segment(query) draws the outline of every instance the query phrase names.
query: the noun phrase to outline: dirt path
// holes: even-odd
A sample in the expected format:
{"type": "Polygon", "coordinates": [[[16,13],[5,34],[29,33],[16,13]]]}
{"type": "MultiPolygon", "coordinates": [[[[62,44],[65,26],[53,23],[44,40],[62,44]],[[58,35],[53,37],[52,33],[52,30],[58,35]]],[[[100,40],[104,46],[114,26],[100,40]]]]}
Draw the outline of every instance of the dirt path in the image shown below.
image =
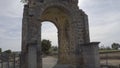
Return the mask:
{"type": "MultiPolygon", "coordinates": [[[[44,58],[43,59],[43,68],[53,68],[57,62],[57,59],[51,56],[49,56],[44,58]]],[[[120,62],[120,60],[108,60],[108,64],[111,65],[119,66],[120,62]]],[[[106,64],[106,60],[101,60],[100,64],[101,63],[102,64],[106,64]]]]}
{"type": "Polygon", "coordinates": [[[54,67],[57,62],[57,59],[53,57],[49,56],[47,57],[46,57],[42,59],[43,61],[43,68],[53,68],[53,65],[54,67]]]}
{"type": "Polygon", "coordinates": [[[113,59],[105,60],[106,59],[100,61],[102,62],[99,63],[103,64],[107,64],[106,63],[109,65],[119,66],[120,64],[120,60],[118,59],[113,59]]]}

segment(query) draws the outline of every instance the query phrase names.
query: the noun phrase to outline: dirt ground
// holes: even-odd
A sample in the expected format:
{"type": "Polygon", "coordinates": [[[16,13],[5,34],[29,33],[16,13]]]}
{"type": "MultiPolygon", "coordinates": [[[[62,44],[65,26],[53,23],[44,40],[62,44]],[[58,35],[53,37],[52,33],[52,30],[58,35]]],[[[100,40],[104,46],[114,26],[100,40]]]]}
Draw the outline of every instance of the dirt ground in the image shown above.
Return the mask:
{"type": "Polygon", "coordinates": [[[100,62],[101,64],[106,65],[107,65],[120,66],[120,52],[112,52],[108,53],[104,53],[100,54],[100,59],[101,57],[100,62]]]}
{"type": "Polygon", "coordinates": [[[118,59],[112,59],[104,60],[106,59],[102,60],[104,59],[100,60],[100,63],[104,65],[108,65],[119,66],[120,64],[120,60],[118,59]]]}
{"type": "MultiPolygon", "coordinates": [[[[48,57],[45,57],[41,60],[43,60],[43,68],[52,68],[56,65],[57,61],[57,58],[50,56],[46,56],[48,57]]],[[[100,62],[100,64],[107,65],[105,64],[109,65],[118,66],[120,65],[120,59],[101,59],[100,62]]]]}
{"type": "Polygon", "coordinates": [[[52,68],[56,65],[57,61],[57,58],[55,58],[51,56],[46,56],[48,57],[45,57],[41,60],[43,60],[43,68],[52,68]]]}

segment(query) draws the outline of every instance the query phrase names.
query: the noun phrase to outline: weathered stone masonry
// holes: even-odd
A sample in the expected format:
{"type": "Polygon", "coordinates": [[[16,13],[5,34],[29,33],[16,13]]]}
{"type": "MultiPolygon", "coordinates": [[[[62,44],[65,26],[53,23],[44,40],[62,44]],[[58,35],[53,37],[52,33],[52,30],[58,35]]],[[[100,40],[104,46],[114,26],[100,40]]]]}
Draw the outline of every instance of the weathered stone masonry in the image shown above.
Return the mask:
{"type": "Polygon", "coordinates": [[[28,3],[24,6],[24,10],[22,26],[22,64],[22,68],[42,68],[42,64],[41,40],[41,23],[44,21],[49,21],[53,22],[56,26],[58,30],[58,38],[59,48],[58,61],[57,65],[53,68],[59,67],[64,68],[64,67],[73,68],[99,68],[99,61],[98,46],[99,42],[94,42],[90,43],[89,33],[88,18],[86,14],[82,10],[78,8],[78,0],[28,0],[28,3]]]}

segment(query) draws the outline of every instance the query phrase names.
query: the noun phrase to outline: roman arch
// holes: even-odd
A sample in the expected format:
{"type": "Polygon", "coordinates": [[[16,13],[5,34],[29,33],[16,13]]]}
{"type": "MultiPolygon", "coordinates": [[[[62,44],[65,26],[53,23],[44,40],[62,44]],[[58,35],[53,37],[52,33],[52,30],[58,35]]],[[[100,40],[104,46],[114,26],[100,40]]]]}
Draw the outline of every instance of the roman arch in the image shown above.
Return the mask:
{"type": "Polygon", "coordinates": [[[90,43],[89,32],[88,22],[88,18],[86,14],[78,7],[78,0],[28,0],[28,3],[24,6],[24,10],[22,28],[22,58],[21,60],[22,68],[42,68],[42,64],[41,45],[41,22],[46,21],[50,21],[54,23],[52,24],[55,24],[58,30],[58,41],[59,47],[58,62],[56,66],[54,68],[93,68],[99,68],[99,61],[98,46],[99,42],[94,42],[90,43]]]}

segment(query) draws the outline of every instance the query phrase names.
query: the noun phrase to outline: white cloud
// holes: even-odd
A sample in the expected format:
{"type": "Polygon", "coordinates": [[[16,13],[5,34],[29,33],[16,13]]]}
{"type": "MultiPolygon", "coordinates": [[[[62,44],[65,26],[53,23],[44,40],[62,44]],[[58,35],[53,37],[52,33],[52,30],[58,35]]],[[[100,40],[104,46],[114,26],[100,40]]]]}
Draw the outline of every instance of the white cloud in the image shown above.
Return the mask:
{"type": "Polygon", "coordinates": [[[0,47],[4,50],[10,49],[14,51],[20,51],[21,49],[21,44],[20,46],[21,42],[20,44],[20,39],[3,39],[1,40],[0,41],[0,47]],[[19,45],[18,46],[18,44],[19,44],[19,45]]]}
{"type": "Polygon", "coordinates": [[[6,1],[2,0],[0,2],[0,10],[1,8],[0,12],[0,16],[5,16],[9,17],[7,16],[12,17],[22,17],[23,5],[24,4],[20,3],[20,0],[4,0],[6,1]]]}
{"type": "Polygon", "coordinates": [[[22,13],[23,9],[23,6],[21,2],[20,4],[20,0],[1,0],[0,3],[0,10],[1,8],[0,13],[0,47],[4,49],[3,50],[9,49],[16,50],[21,50],[21,31],[22,17],[23,13],[22,15],[23,11],[22,13]]]}
{"type": "Polygon", "coordinates": [[[94,38],[96,41],[97,39],[102,39],[103,41],[106,38],[107,39],[110,38],[110,37],[115,36],[117,35],[118,36],[119,34],[116,33],[119,33],[120,32],[119,27],[120,24],[119,23],[112,23],[107,25],[95,26],[94,27],[91,27],[90,31],[91,30],[91,32],[92,34],[91,34],[92,38],[94,38]],[[115,35],[116,34],[116,35],[115,35]]]}
{"type": "Polygon", "coordinates": [[[43,22],[42,25],[41,29],[42,27],[42,36],[41,34],[42,38],[42,39],[46,39],[52,41],[52,45],[54,46],[58,45],[58,37],[56,36],[58,36],[57,32],[57,28],[56,27],[53,23],[49,22],[43,22]]]}
{"type": "Polygon", "coordinates": [[[100,1],[96,0],[82,0],[82,2],[83,3],[79,4],[80,8],[84,10],[87,14],[89,18],[90,32],[91,41],[99,41],[106,46],[110,46],[110,44],[114,43],[112,42],[116,42],[120,43],[119,38],[120,31],[119,28],[120,30],[119,24],[120,20],[119,16],[120,18],[120,11],[119,13],[120,8],[119,3],[120,5],[120,1],[119,0],[113,1],[115,0],[98,0],[100,1]]]}
{"type": "MultiPolygon", "coordinates": [[[[120,9],[119,3],[120,5],[120,0],[88,0],[79,0],[80,4],[79,2],[80,9],[82,9],[87,13],[89,17],[90,31],[91,41],[99,41],[103,44],[105,45],[109,45],[113,42],[117,42],[120,43],[120,38],[119,36],[120,32],[119,28],[120,30],[119,24],[120,26],[120,11],[119,13],[120,9]]],[[[21,29],[23,8],[23,4],[19,2],[21,1],[19,0],[0,0],[0,32],[0,48],[1,46],[4,50],[7,49],[20,50],[21,44],[21,29]]],[[[45,24],[43,31],[43,38],[49,39],[52,40],[52,44],[55,45],[57,45],[57,32],[56,28],[49,26],[49,24],[45,24]]]]}
{"type": "MultiPolygon", "coordinates": [[[[115,21],[116,19],[115,20],[111,20],[111,22],[109,21],[105,21],[104,23],[104,20],[102,24],[98,24],[94,26],[94,25],[90,27],[90,33],[92,42],[93,41],[99,41],[103,44],[107,46],[109,45],[109,46],[114,42],[120,43],[120,38],[119,40],[120,36],[119,38],[120,30],[118,29],[120,29],[119,25],[120,25],[119,21],[115,21]]],[[[109,19],[108,18],[108,20],[109,20],[109,19]]]]}

